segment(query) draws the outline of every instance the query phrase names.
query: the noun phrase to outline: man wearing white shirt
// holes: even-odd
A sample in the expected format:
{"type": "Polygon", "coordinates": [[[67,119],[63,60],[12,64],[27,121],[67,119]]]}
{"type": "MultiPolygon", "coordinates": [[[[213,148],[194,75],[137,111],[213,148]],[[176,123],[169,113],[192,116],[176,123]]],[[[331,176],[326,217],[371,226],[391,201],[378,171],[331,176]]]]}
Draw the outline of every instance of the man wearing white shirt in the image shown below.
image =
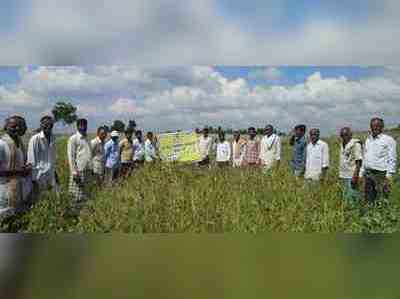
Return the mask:
{"type": "Polygon", "coordinates": [[[351,129],[347,127],[341,129],[340,134],[342,141],[340,145],[340,156],[339,177],[342,183],[343,199],[351,203],[359,199],[360,194],[358,190],[360,170],[361,169],[363,157],[362,156],[362,146],[360,140],[353,138],[351,129]]]}
{"type": "Polygon", "coordinates": [[[213,141],[211,137],[209,135],[209,130],[206,126],[202,131],[203,135],[199,137],[199,143],[198,143],[201,159],[200,163],[199,161],[199,166],[208,166],[210,163],[210,159],[209,157],[210,151],[213,145],[213,141]]]}
{"type": "Polygon", "coordinates": [[[144,148],[143,135],[141,130],[137,130],[135,133],[136,138],[134,139],[133,144],[134,155],[133,157],[134,163],[134,167],[137,167],[142,166],[145,160],[145,152],[144,148]]]}
{"type": "Polygon", "coordinates": [[[370,127],[371,131],[365,143],[364,150],[364,155],[363,170],[365,181],[365,198],[367,202],[372,203],[379,199],[383,194],[386,198],[389,193],[389,187],[396,172],[397,162],[396,141],[391,137],[383,133],[384,127],[384,121],[379,118],[373,118],[370,123],[370,127]]]}
{"type": "Polygon", "coordinates": [[[305,179],[311,181],[317,182],[324,178],[329,167],[329,149],[328,144],[320,139],[320,133],[319,129],[311,129],[309,134],[310,136],[310,142],[307,146],[306,151],[306,158],[305,179]]]}
{"type": "Polygon", "coordinates": [[[155,143],[154,136],[152,132],[148,132],[147,135],[147,137],[144,145],[145,159],[146,162],[150,162],[152,163],[156,162],[157,158],[157,151],[155,143]]]}
{"type": "Polygon", "coordinates": [[[260,165],[262,165],[265,173],[269,174],[274,167],[279,167],[280,162],[281,158],[281,141],[278,135],[274,133],[274,129],[272,125],[267,125],[265,129],[265,135],[262,139],[260,143],[260,154],[259,152],[260,165]]]}
{"type": "Polygon", "coordinates": [[[77,132],[69,138],[67,149],[67,152],[70,170],[69,191],[75,204],[78,204],[88,199],[88,194],[87,190],[91,175],[92,169],[92,153],[89,141],[87,137],[87,119],[77,119],[77,132]]]}
{"type": "Polygon", "coordinates": [[[246,147],[246,141],[242,139],[239,130],[236,130],[233,135],[232,150],[232,163],[233,167],[241,167],[245,153],[246,147]]]}
{"type": "Polygon", "coordinates": [[[93,162],[92,160],[93,168],[93,174],[98,184],[102,184],[104,182],[105,168],[105,152],[104,148],[105,144],[105,141],[107,137],[107,129],[103,126],[102,126],[97,129],[97,137],[92,140],[91,141],[91,147],[93,162]]]}
{"type": "Polygon", "coordinates": [[[43,116],[40,121],[40,132],[31,137],[30,142],[29,140],[27,159],[28,163],[32,165],[32,178],[34,195],[34,199],[37,199],[38,194],[42,191],[48,190],[54,187],[57,191],[58,179],[56,175],[56,147],[55,138],[52,132],[53,131],[54,121],[51,116],[43,116]]]}
{"type": "Polygon", "coordinates": [[[229,166],[229,165],[231,158],[231,144],[227,141],[225,139],[225,134],[221,129],[218,134],[218,139],[219,137],[216,147],[216,160],[218,167],[224,167],[229,166]]]}
{"type": "Polygon", "coordinates": [[[17,209],[23,200],[24,187],[23,186],[25,179],[31,175],[31,167],[26,165],[25,166],[23,147],[20,137],[21,128],[20,127],[21,123],[18,116],[13,116],[7,119],[6,119],[4,128],[5,134],[0,139],[0,219],[5,218],[15,213],[17,209]]]}

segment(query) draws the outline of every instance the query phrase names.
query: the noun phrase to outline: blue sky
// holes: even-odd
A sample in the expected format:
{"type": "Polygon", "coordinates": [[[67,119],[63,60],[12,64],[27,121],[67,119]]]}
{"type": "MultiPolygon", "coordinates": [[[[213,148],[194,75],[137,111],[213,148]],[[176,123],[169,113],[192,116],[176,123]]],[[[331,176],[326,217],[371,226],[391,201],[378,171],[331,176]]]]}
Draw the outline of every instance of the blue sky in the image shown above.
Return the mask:
{"type": "MultiPolygon", "coordinates": [[[[321,66],[323,67],[313,66],[294,67],[292,66],[279,66],[275,67],[267,66],[215,66],[215,69],[228,79],[232,80],[240,78],[246,78],[251,86],[262,85],[292,85],[304,83],[305,80],[311,75],[317,72],[320,72],[322,77],[327,78],[337,78],[344,75],[348,80],[356,81],[370,77],[383,75],[386,70],[382,67],[375,66],[365,67],[349,66],[335,67],[321,66]],[[281,79],[271,81],[265,78],[256,78],[250,74],[255,72],[264,70],[270,68],[276,68],[281,74],[281,79]]],[[[0,85],[9,84],[16,84],[20,79],[19,71],[20,67],[18,66],[0,66],[0,85]]],[[[35,70],[38,66],[29,66],[29,70],[35,70]]]]}
{"type": "Polygon", "coordinates": [[[323,78],[336,78],[343,76],[350,80],[355,81],[369,77],[378,76],[384,74],[384,68],[375,66],[371,67],[344,66],[340,67],[323,67],[311,66],[295,67],[291,66],[279,67],[280,66],[275,67],[281,74],[281,78],[276,80],[270,80],[263,78],[256,79],[250,74],[256,71],[261,71],[272,67],[265,66],[247,67],[236,66],[238,67],[230,66],[217,66],[216,69],[222,73],[227,78],[232,79],[243,78],[243,77],[247,78],[251,86],[262,85],[262,84],[269,85],[289,85],[302,84],[311,75],[317,72],[320,72],[323,78]]]}
{"type": "Polygon", "coordinates": [[[258,32],[264,32],[272,29],[277,33],[294,30],[293,28],[300,27],[310,20],[316,21],[332,21],[345,23],[350,25],[353,24],[366,22],[370,16],[374,15],[380,7],[377,1],[354,0],[350,1],[346,0],[329,1],[311,0],[292,0],[270,1],[256,0],[256,1],[226,0],[221,0],[216,2],[219,13],[222,17],[234,20],[239,26],[248,27],[247,30],[258,32]]]}

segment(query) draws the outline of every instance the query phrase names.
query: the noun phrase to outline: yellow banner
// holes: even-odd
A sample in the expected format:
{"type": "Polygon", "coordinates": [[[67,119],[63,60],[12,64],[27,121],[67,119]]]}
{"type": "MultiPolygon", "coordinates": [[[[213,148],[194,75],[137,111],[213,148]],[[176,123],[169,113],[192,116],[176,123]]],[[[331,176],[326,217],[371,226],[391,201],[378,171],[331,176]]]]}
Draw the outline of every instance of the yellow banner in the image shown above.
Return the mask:
{"type": "Polygon", "coordinates": [[[163,161],[193,162],[198,161],[201,159],[200,153],[198,148],[198,144],[199,136],[194,132],[177,132],[175,133],[160,134],[158,137],[159,147],[159,152],[160,156],[163,161]]]}

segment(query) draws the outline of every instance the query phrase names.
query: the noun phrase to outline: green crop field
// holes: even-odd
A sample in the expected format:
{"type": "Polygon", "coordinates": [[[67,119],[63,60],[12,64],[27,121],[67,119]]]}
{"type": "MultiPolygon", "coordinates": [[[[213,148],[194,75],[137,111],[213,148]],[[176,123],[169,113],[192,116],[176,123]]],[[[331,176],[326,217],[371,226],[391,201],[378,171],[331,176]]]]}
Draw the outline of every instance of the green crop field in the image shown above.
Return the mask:
{"type": "MultiPolygon", "coordinates": [[[[216,169],[204,170],[188,165],[177,165],[162,163],[140,169],[134,175],[114,188],[103,188],[99,186],[92,186],[91,199],[78,217],[74,218],[63,216],[70,203],[67,192],[68,168],[66,157],[66,137],[58,140],[58,170],[62,184],[62,197],[56,198],[53,193],[43,194],[41,200],[30,212],[15,220],[3,230],[25,232],[112,232],[143,233],[202,232],[262,232],[266,231],[287,232],[395,232],[400,230],[400,192],[399,183],[395,186],[389,203],[378,205],[365,211],[362,204],[350,207],[341,200],[340,187],[337,177],[339,153],[337,136],[326,139],[330,144],[331,162],[328,179],[316,189],[312,190],[305,187],[303,181],[296,181],[290,174],[288,163],[291,149],[286,140],[283,141],[284,152],[282,166],[270,178],[255,170],[233,169],[216,169]]],[[[398,138],[399,131],[394,130],[389,133],[398,138]]]]}

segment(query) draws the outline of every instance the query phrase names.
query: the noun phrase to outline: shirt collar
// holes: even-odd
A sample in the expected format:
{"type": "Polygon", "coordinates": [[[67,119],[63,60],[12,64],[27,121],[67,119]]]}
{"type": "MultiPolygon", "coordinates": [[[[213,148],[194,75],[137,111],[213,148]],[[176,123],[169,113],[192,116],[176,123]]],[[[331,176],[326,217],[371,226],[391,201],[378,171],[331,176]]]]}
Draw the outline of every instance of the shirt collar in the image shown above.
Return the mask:
{"type": "Polygon", "coordinates": [[[87,135],[85,136],[83,136],[78,130],[77,133],[76,133],[79,138],[82,139],[86,139],[87,135]]]}
{"type": "Polygon", "coordinates": [[[378,135],[374,138],[371,132],[369,135],[370,139],[374,140],[381,139],[384,134],[382,133],[378,135]]]}
{"type": "MultiPolygon", "coordinates": [[[[40,138],[45,139],[46,139],[46,137],[43,131],[42,130],[39,134],[40,138]]],[[[54,137],[53,133],[50,137],[50,141],[53,141],[54,137]]]]}
{"type": "Polygon", "coordinates": [[[300,137],[297,137],[296,140],[298,142],[305,140],[305,136],[304,135],[300,137]]]}
{"type": "Polygon", "coordinates": [[[310,140],[310,143],[313,147],[314,146],[320,145],[321,141],[320,138],[314,145],[310,140]]]}

